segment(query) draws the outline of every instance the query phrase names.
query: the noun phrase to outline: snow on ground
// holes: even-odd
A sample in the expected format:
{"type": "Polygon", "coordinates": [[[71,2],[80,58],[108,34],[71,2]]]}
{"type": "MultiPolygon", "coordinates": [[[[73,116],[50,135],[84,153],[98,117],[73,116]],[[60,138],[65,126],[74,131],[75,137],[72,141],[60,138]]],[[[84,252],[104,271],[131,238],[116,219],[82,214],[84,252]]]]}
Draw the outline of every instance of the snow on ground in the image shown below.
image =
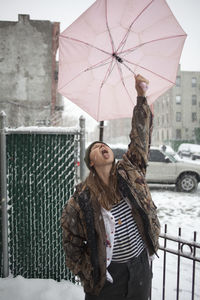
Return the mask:
{"type": "Polygon", "coordinates": [[[150,185],[151,192],[152,198],[157,207],[159,216],[160,222],[162,226],[162,231],[164,231],[164,225],[167,224],[168,228],[168,232],[172,235],[177,235],[178,229],[180,226],[182,229],[182,238],[189,239],[193,238],[193,232],[197,230],[197,241],[200,242],[200,183],[196,192],[194,193],[186,193],[176,192],[174,185],[163,186],[161,185],[150,185]]]}
{"type": "MultiPolygon", "coordinates": [[[[153,200],[158,208],[158,212],[163,232],[164,224],[168,224],[168,231],[170,235],[177,236],[178,227],[182,227],[182,237],[185,239],[192,240],[193,236],[193,231],[197,231],[197,241],[200,242],[200,183],[197,192],[192,194],[182,193],[177,193],[174,186],[168,186],[167,188],[160,185],[150,185],[153,200]]],[[[81,286],[75,286],[71,283],[66,281],[59,282],[49,279],[25,279],[18,275],[16,278],[8,278],[4,279],[0,278],[0,300],[84,300],[84,293],[81,286]]],[[[180,290],[180,300],[191,300],[192,262],[184,259],[181,269],[180,290]]],[[[171,300],[176,299],[176,279],[177,259],[169,255],[167,259],[166,293],[166,300],[171,300]]],[[[162,300],[162,274],[163,268],[162,264],[163,260],[163,252],[159,250],[159,259],[155,257],[153,271],[154,275],[153,279],[152,296],[153,300],[162,300]]],[[[198,283],[200,282],[200,268],[199,263],[196,265],[197,271],[196,288],[194,300],[200,299],[200,288],[198,283]]]]}
{"type": "Polygon", "coordinates": [[[26,279],[20,276],[15,277],[17,278],[6,278],[4,279],[0,278],[0,300],[84,300],[84,294],[83,290],[81,286],[75,286],[73,283],[66,281],[57,282],[51,279],[26,279]]]}

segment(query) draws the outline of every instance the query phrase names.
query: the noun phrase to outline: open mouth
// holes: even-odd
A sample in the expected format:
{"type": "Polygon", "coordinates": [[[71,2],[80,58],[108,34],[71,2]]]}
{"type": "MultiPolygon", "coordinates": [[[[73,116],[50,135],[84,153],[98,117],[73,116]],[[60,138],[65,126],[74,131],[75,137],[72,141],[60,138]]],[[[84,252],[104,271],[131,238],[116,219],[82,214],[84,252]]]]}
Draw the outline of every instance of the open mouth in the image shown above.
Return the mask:
{"type": "Polygon", "coordinates": [[[105,149],[103,149],[102,154],[108,153],[109,152],[105,149]]]}
{"type": "Polygon", "coordinates": [[[104,158],[108,158],[109,157],[109,153],[108,150],[104,149],[101,151],[101,152],[104,158]]]}

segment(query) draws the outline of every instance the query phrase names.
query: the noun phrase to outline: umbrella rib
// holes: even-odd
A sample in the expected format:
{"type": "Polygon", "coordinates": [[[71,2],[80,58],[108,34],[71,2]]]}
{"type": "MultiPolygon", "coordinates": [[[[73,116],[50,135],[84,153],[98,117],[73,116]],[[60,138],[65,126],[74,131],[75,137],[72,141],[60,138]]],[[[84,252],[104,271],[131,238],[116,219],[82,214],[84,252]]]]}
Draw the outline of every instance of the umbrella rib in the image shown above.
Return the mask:
{"type": "Polygon", "coordinates": [[[113,58],[110,63],[110,65],[106,72],[105,76],[101,84],[101,87],[103,87],[103,86],[108,78],[109,78],[110,74],[111,74],[114,67],[113,64],[114,58],[113,58]],[[113,65],[113,69],[112,67],[113,65]]]}
{"type": "Polygon", "coordinates": [[[111,44],[112,48],[112,51],[114,54],[115,50],[114,43],[111,33],[108,23],[107,7],[107,0],[105,0],[105,12],[106,22],[106,26],[108,31],[111,44]]]}
{"type": "Polygon", "coordinates": [[[111,58],[109,56],[109,58],[92,66],[87,68],[87,69],[84,70],[84,72],[89,71],[93,69],[95,69],[106,65],[110,63],[110,62],[111,61],[105,62],[111,58]]]}
{"type": "Polygon", "coordinates": [[[132,104],[134,104],[134,102],[131,97],[129,93],[127,88],[126,87],[123,77],[121,66],[117,61],[117,65],[121,80],[124,87],[126,91],[128,96],[131,103],[132,104]]]}
{"type": "Polygon", "coordinates": [[[61,34],[60,33],[60,37],[64,38],[65,39],[73,40],[73,41],[87,45],[89,47],[93,48],[106,54],[111,56],[112,54],[104,50],[93,45],[78,39],[67,36],[65,36],[61,34]]]}
{"type": "Polygon", "coordinates": [[[106,59],[101,61],[96,64],[95,64],[90,67],[83,70],[75,76],[68,82],[64,84],[61,88],[58,89],[61,90],[74,80],[78,77],[85,72],[86,72],[92,69],[97,68],[101,66],[103,66],[107,64],[108,63],[110,62],[105,63],[106,61],[110,59],[110,57],[106,59]]]}
{"type": "Polygon", "coordinates": [[[136,50],[141,47],[146,45],[152,43],[163,40],[171,39],[179,37],[183,37],[187,35],[185,34],[181,34],[183,35],[178,35],[165,37],[149,41],[143,43],[139,45],[132,48],[127,49],[118,53],[118,55],[121,54],[128,54],[128,53],[136,50]]]}
{"type": "Polygon", "coordinates": [[[144,12],[154,1],[155,0],[153,0],[148,4],[146,5],[138,15],[132,22],[123,38],[118,47],[117,51],[117,53],[122,46],[123,48],[127,40],[130,33],[130,31],[133,25],[136,21],[144,12]]]}
{"type": "MultiPolygon", "coordinates": [[[[175,84],[173,83],[175,82],[171,81],[163,76],[162,76],[159,74],[155,72],[154,72],[149,69],[137,64],[129,61],[125,59],[123,60],[126,61],[126,62],[138,67],[139,67],[157,76],[169,82],[175,84]]],[[[128,68],[129,68],[129,71],[130,69],[127,65],[123,64],[128,68]]],[[[132,72],[134,73],[133,70],[132,72]]]]}
{"type": "Polygon", "coordinates": [[[101,91],[103,87],[103,86],[110,75],[111,74],[114,67],[114,65],[112,69],[112,67],[114,59],[115,58],[113,58],[110,63],[110,65],[106,72],[106,73],[102,82],[100,86],[100,88],[98,98],[98,103],[97,116],[99,119],[100,109],[100,97],[101,91]]]}

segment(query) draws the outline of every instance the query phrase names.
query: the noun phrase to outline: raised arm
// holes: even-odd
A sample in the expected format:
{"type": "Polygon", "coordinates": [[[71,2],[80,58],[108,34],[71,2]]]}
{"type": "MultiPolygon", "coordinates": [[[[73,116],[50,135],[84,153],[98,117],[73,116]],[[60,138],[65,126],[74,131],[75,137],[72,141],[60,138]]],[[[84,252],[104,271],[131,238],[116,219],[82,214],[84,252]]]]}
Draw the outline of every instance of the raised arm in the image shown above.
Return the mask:
{"type": "Polygon", "coordinates": [[[135,78],[135,86],[138,95],[137,100],[137,104],[134,109],[133,113],[132,122],[132,128],[130,134],[130,143],[128,147],[127,156],[131,163],[137,166],[143,173],[145,176],[148,159],[148,155],[151,141],[152,125],[152,114],[150,109],[145,98],[146,92],[145,88],[141,84],[142,82],[149,83],[145,78],[138,74],[135,78]]]}

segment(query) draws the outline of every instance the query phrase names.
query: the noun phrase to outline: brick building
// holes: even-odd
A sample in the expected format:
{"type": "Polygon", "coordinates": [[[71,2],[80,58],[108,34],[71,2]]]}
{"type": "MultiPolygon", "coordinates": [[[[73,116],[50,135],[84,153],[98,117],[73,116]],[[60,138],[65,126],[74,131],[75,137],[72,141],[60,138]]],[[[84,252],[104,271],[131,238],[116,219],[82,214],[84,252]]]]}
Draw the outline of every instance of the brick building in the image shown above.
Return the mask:
{"type": "Polygon", "coordinates": [[[55,22],[36,20],[30,20],[29,15],[18,15],[18,22],[8,21],[0,21],[0,110],[6,111],[7,119],[7,126],[11,127],[41,125],[55,125],[58,119],[56,116],[62,109],[62,104],[61,97],[57,95],[56,91],[57,87],[57,73],[56,55],[58,47],[58,39],[60,28],[60,24],[55,22]]]}

